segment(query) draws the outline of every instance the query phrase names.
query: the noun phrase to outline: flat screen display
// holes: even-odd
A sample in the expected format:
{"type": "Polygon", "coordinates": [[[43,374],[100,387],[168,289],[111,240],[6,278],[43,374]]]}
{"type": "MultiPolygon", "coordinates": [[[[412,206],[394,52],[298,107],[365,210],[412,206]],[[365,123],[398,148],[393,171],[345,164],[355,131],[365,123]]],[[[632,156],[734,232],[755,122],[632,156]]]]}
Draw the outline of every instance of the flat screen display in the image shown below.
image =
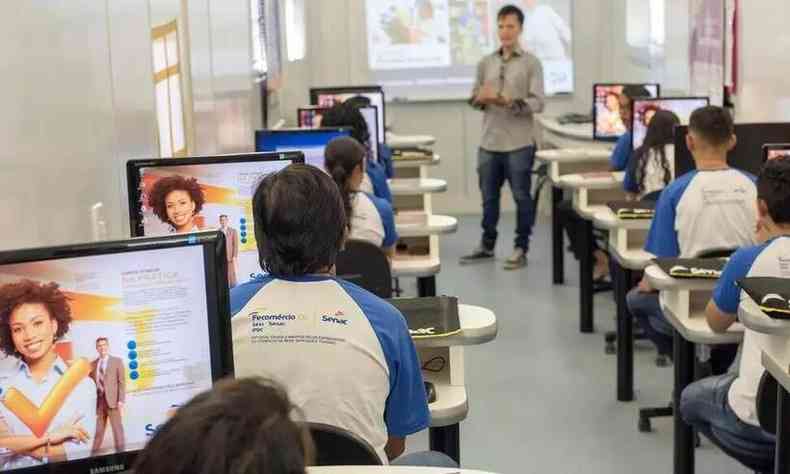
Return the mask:
{"type": "MultiPolygon", "coordinates": [[[[370,156],[374,161],[378,162],[378,146],[376,146],[378,141],[378,110],[375,106],[359,107],[360,112],[365,120],[371,139],[369,146],[370,156]]],[[[317,128],[321,128],[323,115],[329,109],[324,107],[312,106],[310,107],[305,107],[297,109],[298,123],[298,127],[312,129],[317,128]]]]}
{"type": "Polygon", "coordinates": [[[767,144],[763,146],[764,161],[781,158],[786,158],[790,157],[790,143],[785,143],[781,144],[767,144]]]}
{"type": "Polygon", "coordinates": [[[622,83],[618,84],[611,83],[609,84],[594,84],[593,89],[594,140],[615,141],[626,132],[626,126],[623,122],[620,115],[620,105],[619,98],[625,86],[642,86],[646,88],[652,98],[659,97],[660,93],[660,88],[659,84],[626,84],[622,83]]]}
{"type": "Polygon", "coordinates": [[[691,114],[697,109],[709,105],[709,99],[706,97],[686,97],[680,98],[638,99],[633,101],[632,125],[633,137],[633,149],[635,150],[642,146],[646,136],[649,123],[656,111],[661,110],[667,110],[673,112],[678,116],[681,125],[688,125],[691,114]]]}
{"type": "Polygon", "coordinates": [[[275,130],[269,129],[256,131],[256,150],[264,152],[286,152],[297,151],[303,153],[306,163],[324,170],[324,150],[328,143],[335,138],[343,136],[350,136],[350,130],[343,128],[320,128],[318,129],[279,129],[275,130]]]}
{"type": "Polygon", "coordinates": [[[317,88],[310,89],[310,99],[312,105],[328,108],[352,98],[360,96],[366,98],[372,106],[376,107],[378,115],[377,118],[377,134],[379,144],[386,143],[385,130],[386,119],[385,96],[383,89],[378,86],[362,86],[358,87],[339,87],[317,88]]]}

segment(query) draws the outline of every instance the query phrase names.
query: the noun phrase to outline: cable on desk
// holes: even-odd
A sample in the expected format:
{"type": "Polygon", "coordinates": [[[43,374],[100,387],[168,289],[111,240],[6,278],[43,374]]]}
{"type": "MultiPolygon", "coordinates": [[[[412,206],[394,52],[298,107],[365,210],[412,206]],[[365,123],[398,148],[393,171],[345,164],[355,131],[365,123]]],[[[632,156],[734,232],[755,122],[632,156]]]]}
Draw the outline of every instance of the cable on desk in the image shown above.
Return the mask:
{"type": "Polygon", "coordinates": [[[430,359],[422,366],[422,370],[430,372],[435,372],[437,373],[442,371],[446,366],[447,362],[445,357],[441,356],[437,356],[430,359]],[[429,367],[432,365],[436,365],[436,363],[440,364],[438,368],[434,367],[429,367]]]}

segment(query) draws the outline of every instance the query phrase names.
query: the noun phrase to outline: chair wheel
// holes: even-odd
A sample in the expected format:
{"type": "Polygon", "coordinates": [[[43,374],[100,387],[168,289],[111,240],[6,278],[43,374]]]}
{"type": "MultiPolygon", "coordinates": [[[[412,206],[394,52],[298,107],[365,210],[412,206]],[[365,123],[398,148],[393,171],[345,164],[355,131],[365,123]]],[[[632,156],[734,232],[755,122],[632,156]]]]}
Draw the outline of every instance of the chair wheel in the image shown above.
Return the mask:
{"type": "Polygon", "coordinates": [[[607,343],[605,347],[605,353],[610,355],[616,353],[616,348],[615,344],[611,343],[607,343]]]}
{"type": "Polygon", "coordinates": [[[667,357],[663,355],[660,355],[656,357],[655,361],[655,365],[658,367],[666,367],[670,364],[667,357]]]}
{"type": "Polygon", "coordinates": [[[652,430],[651,422],[649,418],[640,417],[639,419],[638,426],[638,431],[644,433],[651,432],[652,430]]]}

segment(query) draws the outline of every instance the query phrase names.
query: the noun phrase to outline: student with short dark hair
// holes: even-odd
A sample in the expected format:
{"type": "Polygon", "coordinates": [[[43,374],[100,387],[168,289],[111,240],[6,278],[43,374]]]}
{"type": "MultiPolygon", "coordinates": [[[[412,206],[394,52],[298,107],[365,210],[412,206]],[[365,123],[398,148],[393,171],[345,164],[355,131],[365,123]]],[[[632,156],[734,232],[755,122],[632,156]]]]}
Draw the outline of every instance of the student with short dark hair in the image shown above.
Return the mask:
{"type": "Polygon", "coordinates": [[[366,148],[366,170],[360,190],[374,195],[391,203],[392,197],[384,167],[372,160],[372,147],[377,145],[377,137],[371,136],[366,121],[354,102],[346,102],[337,104],[325,112],[321,122],[323,127],[347,127],[351,129],[351,136],[366,148]]]}
{"type": "MultiPolygon", "coordinates": [[[[769,345],[786,344],[786,337],[767,335],[745,328],[738,372],[704,379],[689,385],[682,393],[680,409],[684,419],[741,462],[760,460],[764,463],[761,471],[768,472],[772,471],[776,437],[761,429],[757,416],[756,399],[760,381],[764,371],[761,361],[761,350],[769,345]]],[[[743,296],[736,284],[738,280],[748,277],[773,277],[790,278],[790,270],[782,262],[790,260],[790,158],[781,158],[767,162],[758,180],[757,208],[759,215],[756,239],[760,244],[738,250],[728,262],[706,309],[707,322],[714,332],[725,332],[737,319],[738,308],[743,296]]]]}
{"type": "Polygon", "coordinates": [[[344,204],[349,232],[349,238],[368,241],[382,248],[388,256],[393,257],[398,237],[395,227],[394,214],[391,205],[385,200],[359,190],[365,172],[365,149],[356,139],[349,137],[340,137],[331,141],[325,149],[325,169],[339,187],[344,204]]]}
{"type": "Polygon", "coordinates": [[[674,131],[676,126],[680,124],[680,120],[672,111],[658,109],[654,111],[653,117],[648,126],[644,142],[635,152],[629,163],[624,182],[624,187],[627,192],[638,199],[648,198],[652,200],[657,199],[658,195],[674,178],[674,131]]]}
{"type": "MultiPolygon", "coordinates": [[[[304,413],[307,421],[324,423],[352,431],[373,446],[384,464],[404,453],[406,437],[429,427],[430,417],[419,360],[404,317],[396,308],[372,294],[333,275],[336,258],[343,245],[347,229],[343,198],[337,186],[325,172],[311,166],[295,164],[263,178],[252,198],[255,233],[262,267],[268,274],[231,290],[232,335],[236,376],[264,376],[274,379],[287,388],[294,402],[304,413]]],[[[430,452],[410,455],[396,460],[396,464],[456,466],[447,456],[430,452]]]]}
{"type": "Polygon", "coordinates": [[[174,414],[154,436],[137,458],[133,469],[136,474],[304,474],[314,455],[313,443],[307,430],[291,418],[294,409],[285,390],[271,381],[259,378],[221,380],[210,390],[196,396],[174,414]]]}
{"type": "MultiPolygon", "coordinates": [[[[706,251],[717,249],[732,249],[752,244],[754,223],[757,219],[757,210],[754,205],[757,195],[756,178],[747,172],[730,168],[727,163],[727,154],[736,144],[733,121],[728,111],[720,107],[710,106],[698,109],[691,114],[687,143],[696,164],[696,169],[675,180],[663,190],[658,200],[645,249],[660,258],[693,258],[706,251]]],[[[644,278],[628,295],[627,300],[629,311],[639,322],[646,334],[657,346],[659,353],[671,357],[673,332],[660,307],[658,294],[644,278]]]]}

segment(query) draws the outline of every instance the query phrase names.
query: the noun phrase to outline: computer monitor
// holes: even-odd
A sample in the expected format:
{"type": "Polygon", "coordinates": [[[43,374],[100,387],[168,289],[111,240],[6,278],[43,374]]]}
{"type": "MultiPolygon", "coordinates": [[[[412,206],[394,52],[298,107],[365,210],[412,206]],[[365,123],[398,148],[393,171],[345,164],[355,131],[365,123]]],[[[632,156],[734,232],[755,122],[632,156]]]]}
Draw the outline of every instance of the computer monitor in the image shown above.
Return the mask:
{"type": "Polygon", "coordinates": [[[350,128],[320,128],[316,129],[266,129],[256,131],[256,151],[277,152],[299,151],[304,153],[306,163],[324,170],[324,151],[327,144],[335,138],[343,136],[350,136],[350,128]]]}
{"type": "Polygon", "coordinates": [[[386,122],[385,95],[382,87],[378,86],[358,86],[354,87],[332,87],[310,88],[310,98],[311,104],[323,107],[330,107],[338,103],[342,103],[349,99],[360,96],[366,98],[370,104],[378,109],[378,115],[377,119],[378,123],[377,130],[378,141],[381,145],[386,142],[385,126],[386,122]]]}
{"type": "Polygon", "coordinates": [[[203,232],[195,234],[0,252],[0,317],[6,332],[2,338],[4,357],[0,358],[0,416],[4,438],[25,437],[32,440],[26,448],[2,449],[0,471],[14,473],[112,473],[130,469],[138,452],[177,409],[198,394],[211,388],[215,381],[233,372],[224,238],[217,232],[203,232]],[[125,435],[122,447],[115,448],[110,422],[100,440],[96,437],[97,398],[104,395],[106,403],[124,402],[117,427],[125,435]],[[58,435],[65,427],[80,428],[89,439],[81,443],[68,435],[58,435]],[[28,368],[34,363],[47,374],[42,382],[33,382],[28,368]],[[108,357],[102,365],[96,363],[105,353],[108,357]],[[35,439],[50,439],[45,445],[35,439]],[[97,451],[93,451],[94,439],[98,441],[97,451]]]}
{"type": "MultiPolygon", "coordinates": [[[[359,107],[359,110],[365,120],[371,138],[370,149],[370,156],[374,161],[378,162],[378,148],[377,144],[378,128],[378,109],[373,106],[359,107]]],[[[323,116],[329,108],[316,106],[305,106],[297,109],[298,125],[301,128],[321,128],[323,116]]]]}
{"type": "Polygon", "coordinates": [[[782,158],[786,158],[790,157],[790,143],[777,143],[773,144],[769,144],[763,145],[763,160],[766,161],[773,159],[782,158]]]}
{"type": "MultiPolygon", "coordinates": [[[[735,131],[737,138],[737,145],[728,155],[728,162],[730,166],[758,175],[764,163],[765,155],[762,147],[766,144],[790,142],[790,123],[750,123],[748,124],[735,124],[735,131]]],[[[676,176],[680,176],[695,169],[695,165],[692,155],[687,146],[686,139],[688,132],[688,126],[676,127],[675,138],[675,162],[676,176]]]]}
{"type": "Polygon", "coordinates": [[[709,105],[709,97],[672,97],[670,98],[661,98],[639,99],[634,100],[632,104],[632,123],[633,149],[635,150],[642,146],[645,139],[649,123],[656,111],[661,110],[667,110],[673,112],[678,116],[681,125],[688,125],[692,112],[699,108],[704,107],[709,105]]]}
{"type": "Polygon", "coordinates": [[[619,97],[626,86],[640,86],[645,87],[651,97],[660,97],[660,85],[655,83],[636,84],[618,83],[600,83],[593,85],[593,139],[603,141],[615,141],[626,132],[626,124],[624,124],[620,116],[620,108],[619,97]]]}
{"type": "Polygon", "coordinates": [[[261,273],[254,228],[251,199],[256,185],[263,176],[280,170],[293,163],[304,163],[304,157],[302,153],[265,153],[172,159],[133,160],[127,163],[127,174],[131,236],[158,236],[181,232],[220,228],[222,219],[226,221],[226,234],[235,240],[227,247],[237,256],[229,269],[228,282],[230,286],[248,281],[253,276],[261,273]]]}

